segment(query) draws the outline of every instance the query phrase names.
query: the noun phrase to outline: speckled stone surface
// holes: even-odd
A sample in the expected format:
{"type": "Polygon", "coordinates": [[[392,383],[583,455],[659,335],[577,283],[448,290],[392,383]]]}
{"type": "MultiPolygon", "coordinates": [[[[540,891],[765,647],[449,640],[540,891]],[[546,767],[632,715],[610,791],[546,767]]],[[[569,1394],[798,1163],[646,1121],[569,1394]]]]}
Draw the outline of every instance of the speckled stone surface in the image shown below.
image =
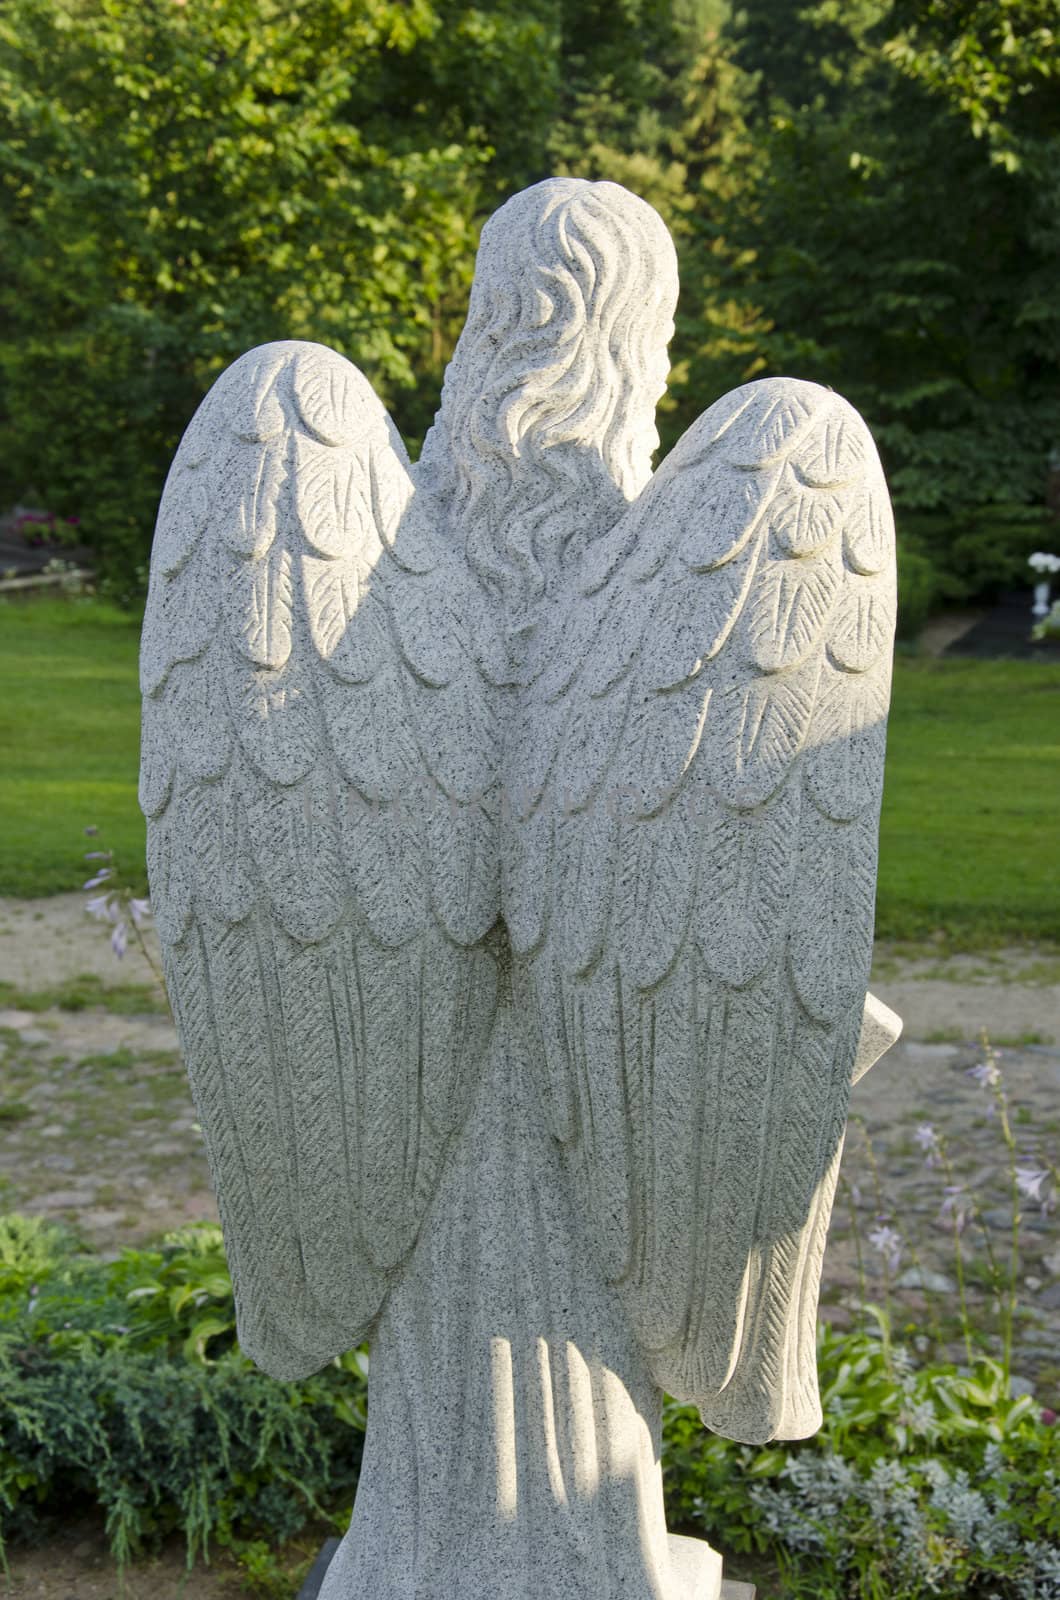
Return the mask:
{"type": "MultiPolygon", "coordinates": [[[[328,1568],[341,1542],[334,1538],[326,1541],[299,1591],[297,1600],[317,1600],[328,1568]]],[[[722,1580],[718,1600],[755,1600],[756,1590],[754,1585],[726,1580],[722,1580]]],[[[681,1560],[680,1547],[686,1545],[694,1545],[698,1542],[677,1536],[672,1536],[670,1543],[675,1552],[675,1568],[679,1569],[681,1560]]],[[[694,1572],[693,1585],[689,1592],[689,1600],[700,1600],[700,1594],[694,1586],[694,1572]]],[[[706,1593],[713,1592],[713,1572],[708,1575],[706,1593]]]]}
{"type": "Polygon", "coordinates": [[[667,1539],[659,1463],[662,1391],[696,1403],[708,1427],[741,1441],[805,1436],[819,1425],[813,1324],[850,1082],[894,1037],[897,1019],[866,1000],[894,610],[893,526],[879,460],[863,422],[834,393],[791,379],[750,384],[717,402],[651,475],[677,285],[673,245],[655,212],[620,187],[558,178],[513,197],[484,229],[467,322],[447,373],[441,409],[415,467],[364,375],[325,347],[281,342],[248,353],[219,379],[188,427],[162,496],[144,628],[142,781],[152,896],[169,988],[219,1197],[243,1347],[270,1374],[294,1379],[368,1338],[370,1421],[354,1518],[320,1590],[333,1600],[718,1600],[721,1562],[707,1546],[667,1539]]]}

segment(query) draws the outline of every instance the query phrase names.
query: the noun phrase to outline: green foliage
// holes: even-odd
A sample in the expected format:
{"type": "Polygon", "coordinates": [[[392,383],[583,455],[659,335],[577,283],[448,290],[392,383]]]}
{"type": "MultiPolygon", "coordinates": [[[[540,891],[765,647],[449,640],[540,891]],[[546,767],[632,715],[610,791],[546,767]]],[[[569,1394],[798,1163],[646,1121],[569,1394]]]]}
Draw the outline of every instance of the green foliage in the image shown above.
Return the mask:
{"type": "Polygon", "coordinates": [[[101,552],[113,595],[126,600],[141,586],[149,532],[167,462],[197,401],[217,373],[247,347],[278,337],[319,339],[346,353],[367,372],[412,440],[421,436],[435,408],[442,371],[463,318],[480,218],[510,189],[548,174],[557,132],[586,104],[632,137],[664,86],[677,35],[668,0],[536,0],[471,6],[458,0],[312,0],[294,10],[276,0],[228,0],[221,6],[143,6],[136,0],[11,0],[0,20],[0,260],[0,497],[37,483],[54,510],[79,514],[82,534],[101,552]]]}
{"type": "Polygon", "coordinates": [[[885,44],[885,52],[902,72],[949,102],[967,119],[974,135],[986,142],[993,160],[1010,171],[1018,169],[1031,153],[1038,159],[1047,153],[1041,145],[1057,132],[1058,120],[1055,92],[1060,73],[1057,46],[1060,41],[1060,13],[1055,0],[916,0],[895,0],[891,21],[901,30],[885,44]]]}
{"type": "Polygon", "coordinates": [[[1049,545],[1053,535],[1040,507],[1001,503],[980,508],[969,508],[959,525],[943,512],[906,513],[902,520],[903,528],[928,557],[935,573],[938,596],[953,603],[995,595],[1007,589],[1027,587],[1029,574],[1026,560],[1033,550],[1049,545]]]}
{"type": "MultiPolygon", "coordinates": [[[[234,1342],[231,1289],[216,1225],[185,1227],[154,1250],[127,1250],[114,1262],[77,1254],[72,1237],[36,1220],[0,1217],[0,1526],[3,1538],[39,1539],[76,1496],[101,1506],[116,1559],[124,1561],[175,1529],[184,1531],[190,1560],[216,1543],[235,1549],[248,1582],[280,1594],[286,1581],[269,1549],[325,1513],[340,1527],[355,1487],[365,1415],[365,1358],[356,1351],[300,1384],[277,1384],[253,1370],[234,1342]]],[[[731,1553],[769,1552],[787,1565],[790,1594],[918,1600],[927,1590],[945,1600],[962,1596],[1022,1600],[1050,1572],[1060,1528],[1058,1436],[1027,1397],[1011,1399],[999,1366],[983,1358],[966,1374],[944,1363],[917,1367],[892,1342],[885,1316],[865,1329],[843,1335],[822,1328],[819,1351],[825,1426],[813,1441],[751,1448],[706,1434],[692,1408],[669,1402],[665,1413],[664,1483],[671,1523],[707,1535],[731,1553]]]]}
{"type": "Polygon", "coordinates": [[[216,1225],[180,1229],[159,1250],[127,1250],[113,1263],[77,1254],[70,1238],[25,1218],[0,1220],[0,1540],[45,1538],[51,1521],[77,1498],[100,1505],[115,1558],[122,1563],[177,1528],[185,1534],[189,1560],[215,1543],[240,1546],[257,1529],[280,1541],[351,1500],[357,1476],[364,1420],[364,1360],[353,1352],[297,1386],[279,1384],[255,1370],[235,1345],[231,1288],[216,1225]]]}
{"type": "Polygon", "coordinates": [[[693,1409],[669,1403],[665,1421],[664,1475],[671,1522],[688,1526],[736,1551],[774,1551],[786,1565],[785,1594],[848,1600],[916,1600],[929,1593],[946,1600],[1045,1595],[1060,1573],[1056,1547],[1060,1532],[1060,1437],[1029,1396],[1012,1399],[999,1365],[982,1357],[968,1374],[942,1363],[915,1367],[905,1350],[893,1347],[886,1318],[877,1313],[877,1326],[845,1334],[821,1328],[819,1350],[824,1426],[814,1440],[754,1448],[703,1435],[693,1409]]]}
{"type": "Polygon", "coordinates": [[[899,529],[897,541],[898,600],[897,605],[897,638],[909,641],[915,640],[927,621],[939,593],[940,580],[934,564],[920,540],[906,535],[899,529]]]}
{"type": "MultiPolygon", "coordinates": [[[[758,159],[729,211],[721,287],[744,312],[743,328],[733,330],[747,373],[790,372],[834,386],[863,411],[878,440],[899,513],[929,514],[937,533],[930,549],[942,598],[991,593],[1000,582],[1027,581],[1019,563],[1041,533],[1047,459],[1060,434],[1060,298],[1057,294],[1060,122],[1056,53],[1049,60],[1046,35],[1058,19],[1055,3],[1025,7],[998,0],[975,4],[822,3],[784,14],[774,0],[752,0],[735,31],[737,61],[760,72],[748,117],[758,159]],[[958,550],[971,526],[984,532],[984,547],[958,550]],[[980,560],[988,536],[992,559],[980,560]]],[[[710,348],[691,365],[694,390],[710,388],[710,348]]]]}
{"type": "Polygon", "coordinates": [[[0,18],[0,284],[3,491],[14,495],[31,480],[47,493],[53,509],[78,512],[85,536],[129,579],[141,563],[167,460],[198,398],[219,370],[247,347],[281,336],[324,339],[357,359],[385,393],[412,384],[435,307],[454,286],[466,290],[480,149],[458,147],[393,123],[384,147],[349,117],[381,58],[408,51],[440,27],[429,0],[313,0],[295,10],[274,0],[227,0],[223,6],[145,6],[130,0],[12,0],[0,18]]]}
{"type": "Polygon", "coordinates": [[[195,404],[218,370],[251,344],[282,336],[322,339],[364,367],[412,442],[423,435],[463,316],[479,222],[503,195],[554,170],[624,181],[657,205],[676,233],[683,283],[672,388],[661,427],[667,444],[722,391],[755,375],[787,370],[845,391],[877,431],[900,512],[929,518],[940,536],[916,535],[936,567],[940,599],[987,592],[1012,578],[1042,506],[1046,457],[1060,436],[1060,107],[1056,0],[863,0],[784,7],[776,0],[521,0],[311,0],[294,11],[276,1],[154,7],[127,0],[9,0],[0,30],[0,498],[36,483],[56,512],[75,513],[104,560],[110,594],[127,602],[141,585],[151,522],[167,461],[195,404]],[[972,525],[1002,539],[993,560],[954,548],[972,525]]]}

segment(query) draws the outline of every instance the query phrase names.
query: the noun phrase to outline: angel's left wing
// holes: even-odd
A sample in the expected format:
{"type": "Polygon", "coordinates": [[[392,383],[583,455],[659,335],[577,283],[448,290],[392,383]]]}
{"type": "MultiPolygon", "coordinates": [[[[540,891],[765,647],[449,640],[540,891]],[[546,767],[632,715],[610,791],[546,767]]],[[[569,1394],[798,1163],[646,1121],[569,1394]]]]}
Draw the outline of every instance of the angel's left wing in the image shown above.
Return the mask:
{"type": "Polygon", "coordinates": [[[495,1008],[496,969],[485,939],[499,912],[493,795],[496,787],[497,735],[491,619],[415,484],[399,435],[364,375],[332,350],[284,341],[249,352],[218,380],[191,422],[166,483],[154,546],[141,661],[144,696],[141,801],[148,819],[148,866],[169,991],[215,1177],[243,1349],[274,1376],[298,1378],[365,1337],[410,1252],[474,1090],[495,1008]]]}
{"type": "MultiPolygon", "coordinates": [[[[893,527],[883,474],[867,428],[844,401],[812,384],[770,379],[729,394],[691,428],[621,524],[588,552],[577,587],[540,641],[507,774],[513,795],[504,848],[503,906],[537,1026],[542,1084],[554,1133],[565,1145],[606,1276],[621,1285],[638,1338],[661,1387],[697,1403],[710,1427],[743,1441],[805,1435],[820,1425],[813,1342],[820,1269],[863,1015],[871,949],[879,810],[894,617],[893,527]]],[[[871,1028],[862,1041],[861,1058],[883,1047],[871,1028]]]]}

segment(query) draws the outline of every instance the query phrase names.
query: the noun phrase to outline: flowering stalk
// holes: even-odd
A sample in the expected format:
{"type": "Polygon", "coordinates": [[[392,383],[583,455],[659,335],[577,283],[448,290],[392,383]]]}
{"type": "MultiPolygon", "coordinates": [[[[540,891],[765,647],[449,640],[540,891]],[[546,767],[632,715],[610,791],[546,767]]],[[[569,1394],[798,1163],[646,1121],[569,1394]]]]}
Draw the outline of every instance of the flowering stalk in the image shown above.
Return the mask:
{"type": "Polygon", "coordinates": [[[947,1181],[946,1194],[940,1216],[951,1223],[955,1250],[955,1273],[957,1281],[962,1333],[968,1364],[973,1367],[975,1358],[973,1353],[964,1266],[962,1236],[969,1214],[978,1209],[958,1182],[945,1140],[939,1135],[936,1145],[936,1154],[947,1181]],[[967,1211],[963,1202],[968,1202],[967,1211]]]}
{"type": "Polygon", "coordinates": [[[858,1196],[844,1174],[840,1175],[840,1184],[847,1197],[857,1266],[860,1295],[862,1303],[868,1299],[867,1279],[864,1261],[860,1222],[857,1215],[857,1202],[858,1196]]]}
{"type": "Polygon", "coordinates": [[[981,1036],[984,1058],[995,1070],[989,1081],[997,1110],[1000,1127],[1008,1156],[1009,1183],[1012,1200],[1012,1217],[1007,1292],[998,1300],[1002,1339],[1002,1364],[1006,1393],[1010,1392],[1013,1339],[1020,1255],[1021,1187],[1017,1169],[1017,1149],[1008,1114],[1008,1100],[996,1055],[984,1030],[981,1036]]]}
{"type": "MultiPolygon", "coordinates": [[[[86,912],[97,920],[110,924],[112,930],[110,940],[112,951],[118,959],[123,958],[127,950],[130,927],[145,960],[160,986],[164,987],[163,976],[144,938],[144,927],[151,917],[150,900],[134,896],[130,885],[122,881],[113,850],[98,849],[86,852],[85,859],[95,864],[93,875],[82,886],[84,890],[103,890],[85,903],[86,912]]],[[[84,829],[86,837],[98,837],[98,828],[91,826],[84,829]]]]}

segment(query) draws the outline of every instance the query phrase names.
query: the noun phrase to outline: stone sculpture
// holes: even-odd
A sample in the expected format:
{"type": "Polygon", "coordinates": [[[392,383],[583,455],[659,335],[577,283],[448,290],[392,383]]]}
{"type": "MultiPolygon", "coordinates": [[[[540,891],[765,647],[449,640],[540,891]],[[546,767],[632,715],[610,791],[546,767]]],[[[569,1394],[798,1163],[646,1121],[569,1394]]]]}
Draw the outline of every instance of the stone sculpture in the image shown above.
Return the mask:
{"type": "Polygon", "coordinates": [[[744,1442],[808,1435],[820,1424],[813,1338],[820,1272],[851,1080],[894,1040],[898,1020],[866,997],[895,596],[892,523],[883,475],[866,426],[842,399],[810,383],[773,379],[741,387],[709,409],[651,476],[677,289],[674,247],[654,210],[615,184],[553,179],[511,198],[485,227],[469,309],[434,426],[415,467],[366,378],[326,347],[282,342],[251,351],[223,373],[190,423],[163,491],[144,629],[142,782],[152,894],[169,987],[216,1181],[244,1349],[270,1374],[295,1379],[370,1338],[369,1428],[353,1523],[324,1581],[324,1600],[708,1600],[719,1593],[720,1558],[700,1541],[667,1540],[659,1468],[661,1391],[695,1402],[709,1428],[744,1442]]]}

